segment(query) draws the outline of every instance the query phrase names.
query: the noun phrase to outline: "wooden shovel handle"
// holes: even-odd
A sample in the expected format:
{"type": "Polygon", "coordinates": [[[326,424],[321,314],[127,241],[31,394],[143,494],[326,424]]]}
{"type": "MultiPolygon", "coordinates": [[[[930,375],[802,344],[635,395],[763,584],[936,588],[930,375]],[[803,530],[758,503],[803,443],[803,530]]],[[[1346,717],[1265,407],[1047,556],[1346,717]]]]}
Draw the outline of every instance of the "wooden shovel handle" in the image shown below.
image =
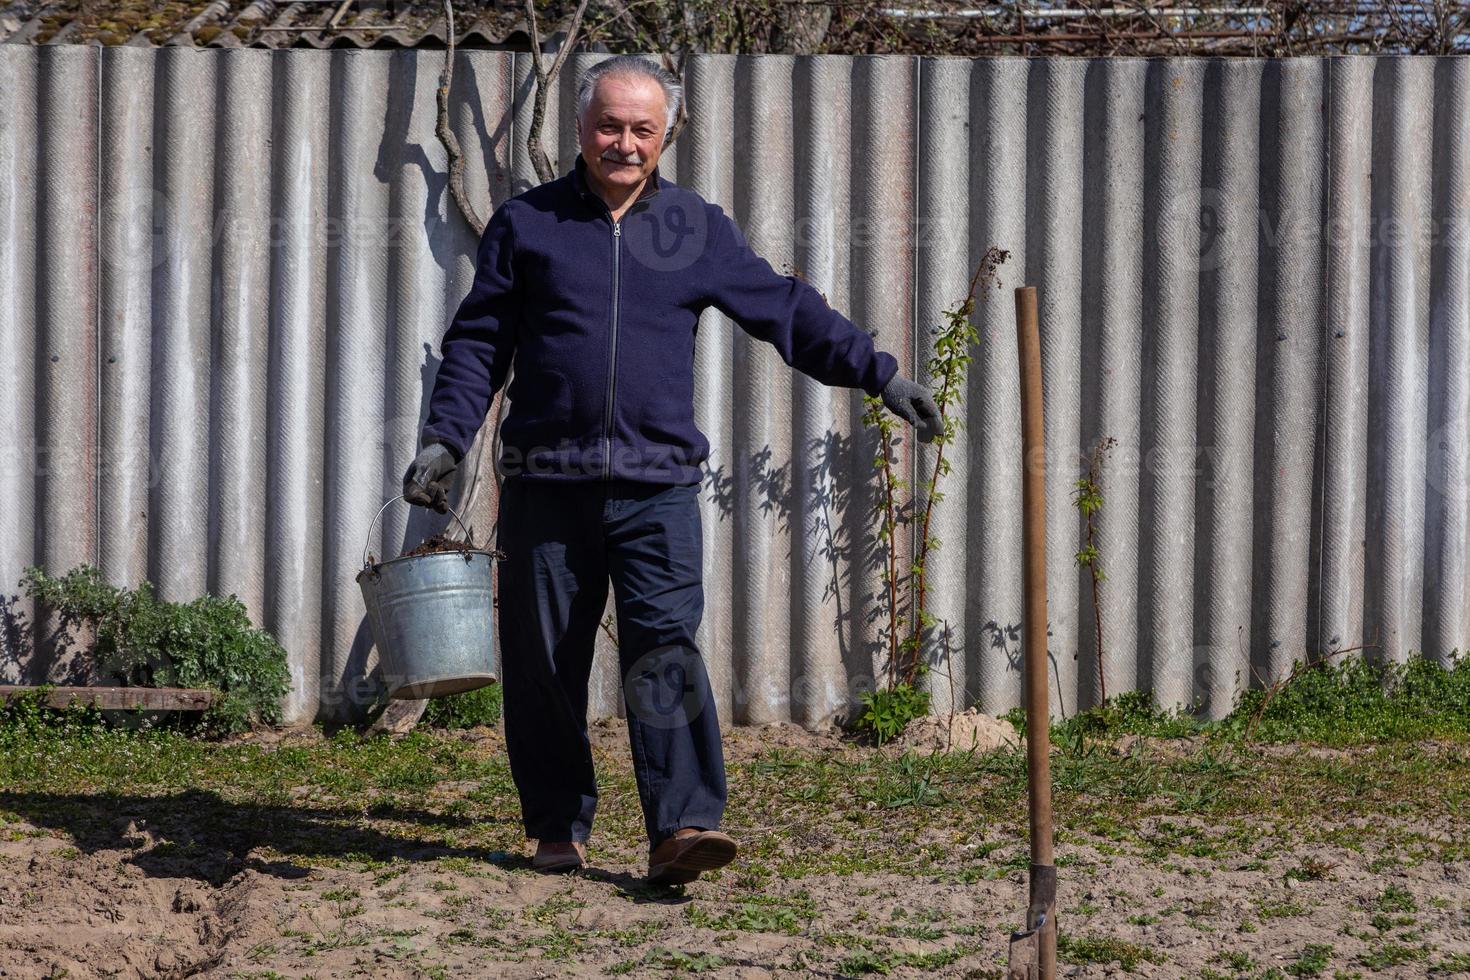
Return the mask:
{"type": "Polygon", "coordinates": [[[1046,980],[1056,975],[1056,882],[1054,861],[1051,786],[1049,770],[1049,722],[1045,521],[1045,450],[1042,375],[1037,292],[1034,286],[1015,289],[1016,317],[1020,368],[1021,418],[1023,459],[1022,486],[1024,607],[1023,612],[1023,638],[1031,859],[1028,928],[1038,929],[1040,977],[1046,980]]]}

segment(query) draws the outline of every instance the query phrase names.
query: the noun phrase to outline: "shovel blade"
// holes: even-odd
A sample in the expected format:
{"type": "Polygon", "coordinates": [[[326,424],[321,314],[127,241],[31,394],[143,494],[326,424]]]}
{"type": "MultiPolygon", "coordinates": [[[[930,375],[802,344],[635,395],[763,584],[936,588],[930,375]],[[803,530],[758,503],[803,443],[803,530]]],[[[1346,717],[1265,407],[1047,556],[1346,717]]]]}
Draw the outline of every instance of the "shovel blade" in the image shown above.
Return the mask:
{"type": "Polygon", "coordinates": [[[1030,929],[1024,931],[1014,932],[1010,935],[1007,980],[1040,980],[1040,942],[1038,929],[1030,929]]]}

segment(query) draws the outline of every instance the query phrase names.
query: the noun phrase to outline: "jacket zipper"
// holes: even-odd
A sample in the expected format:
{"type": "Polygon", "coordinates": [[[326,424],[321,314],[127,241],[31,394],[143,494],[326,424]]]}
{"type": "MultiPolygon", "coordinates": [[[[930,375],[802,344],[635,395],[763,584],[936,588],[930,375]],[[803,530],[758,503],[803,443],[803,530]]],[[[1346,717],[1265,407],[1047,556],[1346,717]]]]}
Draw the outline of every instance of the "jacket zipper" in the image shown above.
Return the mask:
{"type": "Polygon", "coordinates": [[[612,314],[610,338],[610,349],[604,425],[604,455],[603,478],[610,479],[611,467],[611,445],[613,410],[616,378],[615,370],[617,351],[617,340],[620,298],[620,241],[621,233],[619,220],[612,220],[613,232],[613,281],[612,314]]]}

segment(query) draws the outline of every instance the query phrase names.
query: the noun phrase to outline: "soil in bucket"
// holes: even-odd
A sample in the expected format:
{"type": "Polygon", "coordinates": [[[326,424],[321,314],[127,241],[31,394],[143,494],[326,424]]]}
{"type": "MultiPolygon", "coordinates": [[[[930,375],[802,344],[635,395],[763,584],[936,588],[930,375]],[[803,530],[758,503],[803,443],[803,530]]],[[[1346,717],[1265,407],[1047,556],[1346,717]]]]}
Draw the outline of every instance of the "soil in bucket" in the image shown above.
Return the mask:
{"type": "MultiPolygon", "coordinates": [[[[401,553],[398,558],[414,557],[442,553],[461,553],[467,562],[471,560],[471,554],[487,550],[467,541],[453,538],[446,533],[441,532],[432,536],[416,546],[401,553]]],[[[370,569],[379,564],[377,557],[369,552],[366,565],[370,569]]],[[[498,549],[492,549],[488,552],[496,559],[504,559],[505,553],[498,549]]],[[[499,609],[499,595],[493,595],[491,602],[492,608],[499,609]]]]}
{"type": "Polygon", "coordinates": [[[468,542],[454,539],[443,533],[434,535],[412,549],[403,553],[400,557],[410,557],[447,552],[458,552],[463,553],[478,549],[468,542]]]}
{"type": "MultiPolygon", "coordinates": [[[[412,557],[440,553],[457,553],[466,554],[486,550],[467,541],[454,539],[444,532],[432,536],[416,546],[402,553],[398,557],[412,557]]],[[[376,555],[368,554],[368,566],[379,564],[376,555]]],[[[497,558],[505,557],[502,552],[495,550],[490,553],[497,558]]]]}

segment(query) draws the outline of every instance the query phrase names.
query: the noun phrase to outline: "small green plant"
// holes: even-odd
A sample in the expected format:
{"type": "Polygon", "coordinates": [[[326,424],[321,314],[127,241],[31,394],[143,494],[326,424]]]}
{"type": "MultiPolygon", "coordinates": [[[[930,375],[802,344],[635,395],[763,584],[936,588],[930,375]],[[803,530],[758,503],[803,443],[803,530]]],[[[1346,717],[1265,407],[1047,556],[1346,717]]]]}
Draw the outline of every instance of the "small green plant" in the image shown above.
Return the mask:
{"type": "Polygon", "coordinates": [[[1383,970],[1388,968],[1426,960],[1432,951],[1426,946],[1410,946],[1400,943],[1390,942],[1357,956],[1356,963],[1373,970],[1383,970]]]}
{"type": "Polygon", "coordinates": [[[727,962],[724,958],[709,952],[694,953],[662,947],[656,947],[644,955],[641,961],[634,961],[634,966],[641,964],[654,968],[695,973],[700,973],[721,968],[727,962]]]}
{"type": "Polygon", "coordinates": [[[907,752],[896,761],[892,774],[886,774],[872,785],[861,787],[858,792],[859,797],[874,802],[886,809],[913,806],[939,806],[949,802],[945,794],[934,785],[935,769],[932,763],[920,761],[919,757],[907,752]]]}
{"type": "MultiPolygon", "coordinates": [[[[1134,735],[1162,738],[1175,738],[1195,734],[1205,729],[1205,725],[1196,719],[1186,710],[1160,708],[1150,691],[1128,691],[1114,696],[1102,704],[1085,710],[1052,727],[1052,739],[1059,743],[1075,745],[1080,752],[1085,738],[1134,735]]],[[[1019,718],[1024,725],[1024,713],[1019,718]]]]}
{"type": "Polygon", "coordinates": [[[687,906],[686,917],[689,922],[699,928],[721,931],[734,930],[753,932],[774,932],[796,935],[804,925],[804,917],[797,909],[769,902],[743,902],[725,914],[713,914],[695,905],[687,906]]]}
{"type": "Polygon", "coordinates": [[[1312,856],[1307,856],[1295,867],[1288,869],[1285,873],[1285,878],[1305,881],[1331,880],[1335,864],[1312,856]]]}
{"type": "Polygon", "coordinates": [[[1307,910],[1301,905],[1292,901],[1281,901],[1277,902],[1267,901],[1259,904],[1256,911],[1258,916],[1261,920],[1298,917],[1305,914],[1307,910]]]}
{"type": "Polygon", "coordinates": [[[1248,954],[1242,951],[1235,950],[1222,952],[1215,958],[1238,972],[1246,972],[1253,968],[1254,962],[1248,954]]]}
{"type": "Polygon", "coordinates": [[[1094,616],[1096,655],[1100,702],[1104,704],[1108,701],[1104,667],[1103,627],[1100,599],[1100,585],[1106,578],[1102,565],[1102,556],[1096,542],[1095,517],[1105,503],[1101,488],[1102,470],[1108,454],[1117,445],[1117,440],[1109,436],[1098,441],[1088,455],[1086,472],[1074,484],[1074,503],[1085,522],[1085,544],[1074,557],[1077,567],[1087,569],[1090,575],[1094,616]]]}
{"type": "Polygon", "coordinates": [[[492,728],[499,722],[502,711],[503,697],[501,684],[496,683],[463,693],[432,699],[427,706],[423,718],[424,724],[434,727],[450,729],[464,729],[484,725],[492,728]]]}
{"type": "Polygon", "coordinates": [[[914,969],[926,974],[934,974],[960,958],[973,952],[975,948],[966,943],[955,947],[927,952],[911,952],[899,950],[879,951],[868,949],[861,949],[842,959],[838,965],[840,975],[847,976],[870,974],[886,975],[895,969],[906,968],[914,969]]]}
{"type": "Polygon", "coordinates": [[[890,687],[865,692],[859,697],[864,710],[856,718],[855,726],[857,730],[871,734],[879,744],[886,743],[901,734],[910,722],[927,714],[930,707],[930,693],[901,680],[890,687]]]}
{"type": "Polygon", "coordinates": [[[1331,959],[1332,947],[1328,945],[1310,943],[1295,962],[1286,966],[1285,971],[1288,975],[1296,977],[1315,977],[1321,975],[1328,965],[1331,959]]]}
{"type": "Polygon", "coordinates": [[[90,650],[96,670],[124,685],[143,687],[206,687],[218,692],[202,720],[207,729],[220,734],[241,731],[257,722],[280,723],[281,700],[289,689],[290,676],[284,649],[268,632],[254,627],[238,597],[206,595],[183,604],[158,600],[147,581],[134,590],[107,584],[97,568],[83,564],[56,578],[35,567],[27,568],[20,583],[28,594],[55,611],[74,643],[76,626],[85,626],[93,632],[90,650]]]}
{"type": "MultiPolygon", "coordinates": [[[[928,607],[927,557],[942,544],[930,531],[935,507],[945,497],[940,485],[953,468],[945,450],[955,439],[963,423],[953,412],[962,399],[965,375],[973,357],[971,351],[980,339],[972,320],[979,288],[998,284],[995,273],[1010,253],[993,245],[984,255],[971,280],[966,298],[943,314],[946,323],[937,330],[926,368],[933,385],[933,399],[939,414],[939,430],[930,444],[935,448],[932,468],[914,497],[909,481],[898,474],[896,462],[899,425],[879,397],[865,396],[862,422],[876,432],[878,448],[872,463],[878,475],[878,492],[874,512],[882,569],[881,611],[888,618],[884,635],[889,650],[884,687],[894,696],[875,709],[871,699],[863,700],[867,710],[862,717],[879,718],[886,724],[903,719],[895,734],[914,716],[903,713],[916,702],[912,690],[926,667],[922,649],[939,623],[928,607]],[[917,527],[912,560],[901,554],[901,526],[917,527]]],[[[918,715],[928,713],[927,701],[918,715]]],[[[859,720],[859,728],[872,725],[859,720]]]]}
{"type": "Polygon", "coordinates": [[[1470,974],[1470,953],[1461,952],[1448,955],[1446,959],[1439,961],[1430,968],[1430,975],[1436,975],[1470,974]]]}
{"type": "Polygon", "coordinates": [[[1088,936],[1074,937],[1064,933],[1057,936],[1058,957],[1069,962],[1083,964],[1089,963],[1106,964],[1117,961],[1125,971],[1133,971],[1141,962],[1162,963],[1168,958],[1163,952],[1108,936],[1088,936]]]}
{"type": "Polygon", "coordinates": [[[1380,893],[1375,902],[1378,909],[1387,912],[1413,912],[1418,910],[1417,902],[1412,894],[1405,889],[1396,885],[1389,885],[1380,893]]]}

